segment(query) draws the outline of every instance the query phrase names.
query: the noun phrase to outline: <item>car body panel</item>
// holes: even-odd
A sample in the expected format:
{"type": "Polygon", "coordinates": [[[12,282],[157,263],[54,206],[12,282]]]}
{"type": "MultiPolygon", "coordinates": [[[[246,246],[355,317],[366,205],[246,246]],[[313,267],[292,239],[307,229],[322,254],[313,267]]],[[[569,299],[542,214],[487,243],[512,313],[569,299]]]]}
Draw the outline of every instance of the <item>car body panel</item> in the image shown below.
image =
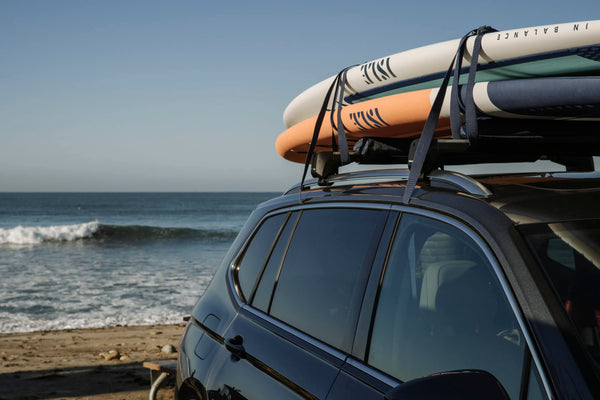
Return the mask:
{"type": "Polygon", "coordinates": [[[403,182],[312,189],[279,197],[259,206],[249,219],[232,246],[206,292],[192,312],[193,320],[183,337],[179,361],[178,388],[193,387],[199,395],[213,399],[230,398],[297,398],[342,399],[351,398],[378,399],[401,382],[361,362],[367,347],[382,268],[386,261],[388,243],[393,234],[396,217],[404,213],[414,213],[442,220],[469,232],[484,249],[495,266],[496,272],[528,338],[527,342],[547,398],[568,399],[591,399],[600,397],[598,373],[583,369],[584,352],[564,307],[556,299],[547,278],[538,267],[517,228],[521,224],[564,219],[600,217],[600,180],[595,173],[575,181],[567,175],[538,176],[538,174],[480,178],[482,182],[491,189],[492,196],[478,196],[449,189],[418,187],[409,205],[403,203],[403,182]],[[243,303],[237,294],[231,276],[232,264],[255,228],[268,213],[316,207],[372,207],[392,210],[374,261],[358,323],[352,352],[346,354],[328,346],[243,303]],[[227,340],[239,337],[243,338],[244,357],[238,357],[226,348],[227,340]],[[210,327],[205,324],[208,317],[211,322],[210,327]]]}

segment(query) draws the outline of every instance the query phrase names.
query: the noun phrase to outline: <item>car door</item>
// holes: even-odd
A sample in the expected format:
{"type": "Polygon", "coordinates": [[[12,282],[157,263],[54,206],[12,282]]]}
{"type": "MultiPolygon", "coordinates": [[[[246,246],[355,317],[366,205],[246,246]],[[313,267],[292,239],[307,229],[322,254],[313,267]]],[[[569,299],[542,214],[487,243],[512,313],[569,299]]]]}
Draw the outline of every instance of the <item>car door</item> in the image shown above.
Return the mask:
{"type": "MultiPolygon", "coordinates": [[[[405,213],[398,216],[396,232],[390,244],[385,266],[371,277],[366,293],[363,325],[359,325],[352,357],[348,357],[327,398],[333,400],[355,398],[368,399],[403,398],[392,389],[399,390],[404,382],[415,382],[420,377],[452,371],[486,371],[499,381],[509,399],[547,399],[540,374],[529,349],[529,343],[506,292],[496,265],[482,241],[465,226],[447,217],[428,213],[424,215],[405,213]]],[[[436,384],[427,379],[429,389],[436,384]]]]}
{"type": "MultiPolygon", "coordinates": [[[[241,309],[224,335],[224,344],[219,351],[219,362],[213,365],[209,394],[210,398],[279,399],[293,399],[297,398],[324,399],[351,349],[363,295],[380,239],[389,213],[387,209],[360,207],[308,207],[288,213],[273,245],[260,257],[254,247],[261,234],[260,229],[236,262],[231,272],[231,284],[235,289],[241,309]]],[[[267,226],[269,219],[281,217],[271,216],[261,226],[267,226]]]]}

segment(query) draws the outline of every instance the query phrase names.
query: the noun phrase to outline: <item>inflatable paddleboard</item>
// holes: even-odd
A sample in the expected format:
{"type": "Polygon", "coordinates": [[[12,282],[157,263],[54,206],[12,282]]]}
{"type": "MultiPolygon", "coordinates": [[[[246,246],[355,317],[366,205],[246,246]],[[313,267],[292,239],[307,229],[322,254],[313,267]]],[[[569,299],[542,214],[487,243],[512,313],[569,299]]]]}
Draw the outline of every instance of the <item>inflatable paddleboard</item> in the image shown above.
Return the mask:
{"type": "MultiPolygon", "coordinates": [[[[553,76],[586,75],[600,75],[600,20],[596,20],[525,28],[489,33],[483,36],[477,76],[477,82],[553,76]]],[[[347,71],[346,100],[348,104],[394,94],[438,87],[457,49],[459,38],[406,51],[355,66],[347,71]]],[[[322,104],[326,92],[335,77],[331,77],[307,89],[293,100],[284,111],[284,125],[290,127],[317,114],[322,104]]],[[[473,37],[468,40],[463,62],[463,66],[468,65],[474,41],[473,37]]]]}
{"type": "MultiPolygon", "coordinates": [[[[527,79],[476,83],[473,90],[473,97],[479,116],[519,119],[560,119],[600,121],[600,77],[572,78],[566,77],[527,79]]],[[[355,141],[362,137],[412,138],[420,135],[439,89],[426,89],[377,98],[343,107],[341,113],[343,124],[351,147],[355,141]]],[[[288,160],[296,162],[304,162],[307,150],[313,135],[317,117],[314,116],[294,125],[281,133],[276,142],[276,149],[281,156],[288,160]]],[[[447,91],[437,126],[437,136],[445,136],[449,134],[450,120],[450,86],[447,91]]],[[[316,151],[331,150],[331,132],[330,111],[325,116],[318,138],[316,151]]],[[[460,86],[464,98],[465,87],[460,86]]]]}

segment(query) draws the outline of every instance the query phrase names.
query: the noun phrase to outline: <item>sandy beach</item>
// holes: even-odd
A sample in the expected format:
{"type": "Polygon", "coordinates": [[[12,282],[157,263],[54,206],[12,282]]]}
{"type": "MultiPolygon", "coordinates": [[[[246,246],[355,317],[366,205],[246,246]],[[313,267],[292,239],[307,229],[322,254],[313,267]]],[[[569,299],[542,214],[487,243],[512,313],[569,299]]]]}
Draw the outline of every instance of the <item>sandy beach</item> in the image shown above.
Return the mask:
{"type": "MultiPolygon", "coordinates": [[[[142,366],[142,362],[149,360],[176,358],[179,339],[183,332],[185,324],[162,325],[104,328],[0,334],[0,400],[67,399],[128,400],[147,399],[150,386],[150,371],[142,366]],[[174,347],[170,352],[168,344],[174,347]]],[[[160,389],[158,399],[173,399],[173,386],[160,389]]]]}

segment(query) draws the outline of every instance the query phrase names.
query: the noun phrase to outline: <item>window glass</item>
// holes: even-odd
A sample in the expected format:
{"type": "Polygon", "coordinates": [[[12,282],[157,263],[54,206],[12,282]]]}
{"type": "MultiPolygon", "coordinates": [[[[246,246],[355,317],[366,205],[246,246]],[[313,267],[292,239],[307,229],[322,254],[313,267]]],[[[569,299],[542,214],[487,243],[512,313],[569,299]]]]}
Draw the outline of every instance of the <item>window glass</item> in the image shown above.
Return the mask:
{"type": "Polygon", "coordinates": [[[303,211],[289,246],[276,286],[271,307],[271,314],[281,320],[333,346],[346,351],[350,349],[363,293],[377,245],[387,216],[387,211],[375,210],[339,208],[341,209],[315,209],[303,211]]]}
{"type": "Polygon", "coordinates": [[[255,294],[252,300],[252,305],[256,308],[268,313],[273,289],[276,278],[283,260],[284,253],[287,248],[290,236],[296,224],[298,213],[294,213],[289,219],[281,234],[279,239],[268,261],[261,278],[255,294]]]}
{"type": "Polygon", "coordinates": [[[524,340],[515,318],[489,262],[479,247],[463,232],[445,223],[419,216],[404,214],[401,219],[389,256],[380,292],[368,354],[368,363],[402,381],[406,381],[429,374],[455,370],[479,369],[490,372],[500,381],[513,399],[518,399],[525,346],[524,340]]]}
{"type": "Polygon", "coordinates": [[[532,364],[529,377],[529,381],[527,389],[527,400],[546,400],[547,398],[542,384],[541,379],[537,370],[532,364]]]}
{"type": "Polygon", "coordinates": [[[559,301],[563,305],[579,335],[580,342],[585,345],[585,349],[593,361],[586,364],[585,357],[577,357],[582,362],[581,369],[593,369],[600,372],[600,220],[592,220],[566,221],[548,224],[530,224],[519,227],[520,231],[524,234],[528,244],[553,285],[559,301]]]}
{"type": "Polygon", "coordinates": [[[236,270],[237,282],[239,286],[241,293],[245,299],[249,299],[254,288],[257,279],[265,264],[266,260],[270,253],[274,242],[285,219],[286,214],[279,214],[265,220],[253,237],[243,254],[242,258],[238,263],[236,270]]]}
{"type": "Polygon", "coordinates": [[[571,270],[575,270],[575,259],[573,249],[567,243],[560,239],[556,238],[548,239],[547,246],[547,255],[548,259],[554,261],[571,270]]]}

